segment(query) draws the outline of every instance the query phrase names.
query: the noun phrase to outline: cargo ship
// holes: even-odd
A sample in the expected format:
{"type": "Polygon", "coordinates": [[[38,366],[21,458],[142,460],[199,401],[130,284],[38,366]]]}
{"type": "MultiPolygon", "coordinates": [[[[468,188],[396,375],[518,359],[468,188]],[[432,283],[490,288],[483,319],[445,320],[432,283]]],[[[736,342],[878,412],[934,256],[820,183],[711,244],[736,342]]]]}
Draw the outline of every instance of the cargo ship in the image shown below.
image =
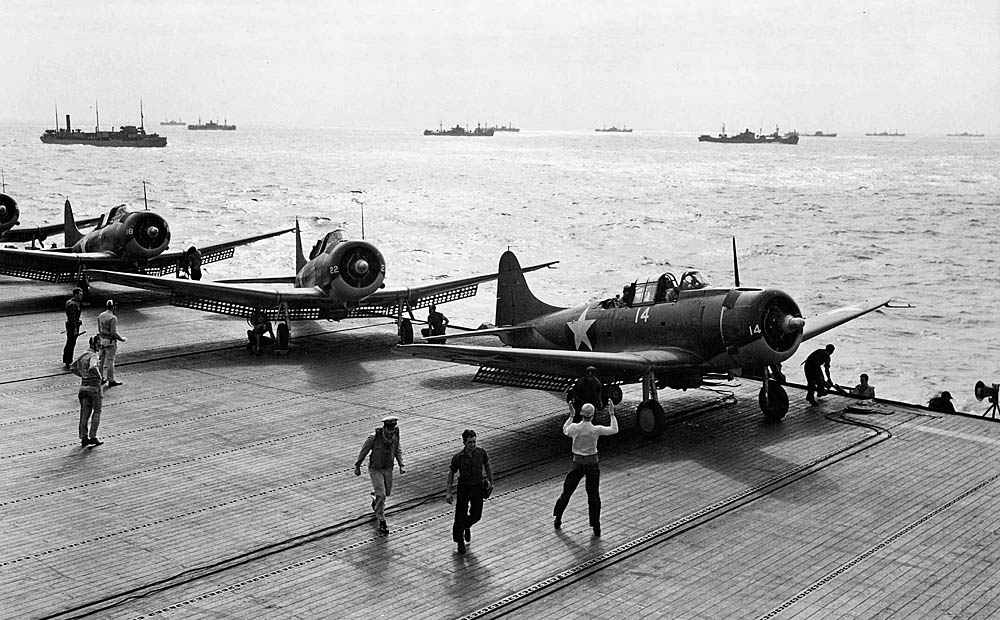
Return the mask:
{"type": "Polygon", "coordinates": [[[236,125],[229,125],[225,119],[223,124],[219,124],[213,121],[210,121],[204,124],[201,124],[200,118],[198,124],[191,124],[187,125],[187,130],[217,130],[232,131],[236,130],[236,125]]]}
{"type": "Polygon", "coordinates": [[[443,125],[439,125],[439,130],[424,130],[423,135],[428,136],[494,136],[494,128],[484,128],[477,124],[477,127],[471,131],[459,125],[447,130],[443,130],[443,125]]]}
{"type": "Polygon", "coordinates": [[[66,125],[65,129],[58,127],[58,112],[56,129],[47,130],[39,137],[43,143],[68,145],[79,144],[109,147],[165,147],[167,143],[167,138],[154,133],[147,134],[144,129],[141,106],[140,107],[140,126],[128,125],[123,125],[116,131],[99,131],[99,115],[94,132],[86,132],[79,129],[73,129],[70,114],[65,115],[66,125]]]}
{"type": "Polygon", "coordinates": [[[903,137],[907,134],[903,133],[895,132],[889,133],[891,132],[881,131],[883,132],[871,133],[864,134],[869,137],[903,137]]]}
{"type": "Polygon", "coordinates": [[[811,134],[801,134],[804,135],[814,137],[837,137],[837,133],[826,133],[822,131],[817,131],[811,134]]]}
{"type": "Polygon", "coordinates": [[[187,124],[182,120],[166,120],[159,123],[162,126],[181,126],[187,124]]]}
{"type": "Polygon", "coordinates": [[[512,126],[512,125],[493,126],[487,129],[497,132],[519,132],[520,129],[512,126]]]}
{"type": "Polygon", "coordinates": [[[731,136],[727,135],[725,129],[725,125],[723,125],[721,133],[716,136],[705,134],[698,137],[698,142],[706,142],[736,144],[770,144],[774,143],[789,144],[797,144],[799,139],[799,134],[795,131],[781,135],[778,126],[772,134],[758,134],[748,129],[738,134],[731,136]]]}
{"type": "Polygon", "coordinates": [[[633,129],[624,127],[620,128],[613,126],[611,127],[599,128],[595,129],[595,132],[600,132],[623,133],[632,133],[633,129]]]}
{"type": "Polygon", "coordinates": [[[952,137],[985,137],[985,135],[981,133],[976,133],[962,132],[960,133],[955,133],[947,134],[947,136],[952,137]]]}

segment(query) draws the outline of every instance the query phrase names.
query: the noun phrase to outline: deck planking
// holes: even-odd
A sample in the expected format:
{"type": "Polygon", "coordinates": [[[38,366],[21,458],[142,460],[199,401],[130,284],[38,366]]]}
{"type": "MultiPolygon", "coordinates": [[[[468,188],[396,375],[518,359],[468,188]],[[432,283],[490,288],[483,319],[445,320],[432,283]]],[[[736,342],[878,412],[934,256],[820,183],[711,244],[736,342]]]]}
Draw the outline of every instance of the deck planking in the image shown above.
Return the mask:
{"type": "MultiPolygon", "coordinates": [[[[118,376],[126,385],[106,391],[100,448],[80,449],[76,436],[78,379],[61,368],[64,287],[0,279],[0,320],[13,340],[0,367],[0,516],[0,616],[22,618],[410,617],[655,618],[989,617],[1000,612],[994,585],[997,531],[990,518],[997,504],[1000,467],[991,457],[1000,443],[1000,426],[976,417],[943,415],[900,403],[883,403],[873,415],[851,415],[878,430],[833,420],[853,401],[835,395],[810,408],[799,390],[790,387],[792,410],[780,425],[762,422],[752,381],[712,390],[661,393],[672,424],[655,443],[638,436],[633,415],[638,389],[627,388],[620,435],[601,440],[603,537],[590,536],[582,484],[571,502],[561,531],[552,530],[551,510],[569,462],[569,442],[560,433],[565,405],[552,394],[470,383],[473,368],[393,355],[394,326],[381,320],[294,323],[293,350],[283,357],[246,355],[243,321],[170,307],[157,297],[94,289],[120,301],[122,330],[130,339],[119,350],[118,376]],[[498,483],[464,557],[449,540],[452,509],[442,498],[448,463],[464,428],[475,428],[493,461],[498,483]],[[369,478],[353,476],[353,463],[363,440],[389,411],[400,416],[406,467],[386,505],[392,533],[378,535],[368,506],[369,478]]],[[[84,328],[93,331],[100,303],[84,310],[84,328]]]]}

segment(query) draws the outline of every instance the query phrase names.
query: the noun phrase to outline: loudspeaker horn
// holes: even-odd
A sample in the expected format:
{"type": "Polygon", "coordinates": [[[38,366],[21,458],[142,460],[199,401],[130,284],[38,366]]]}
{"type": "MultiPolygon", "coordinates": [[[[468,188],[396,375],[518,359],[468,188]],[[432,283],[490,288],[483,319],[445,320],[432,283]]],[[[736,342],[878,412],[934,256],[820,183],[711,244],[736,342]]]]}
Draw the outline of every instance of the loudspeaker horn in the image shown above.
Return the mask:
{"type": "Polygon", "coordinates": [[[993,400],[997,399],[998,393],[997,385],[991,387],[986,385],[983,381],[978,381],[974,389],[975,396],[979,402],[987,398],[993,400]]]}

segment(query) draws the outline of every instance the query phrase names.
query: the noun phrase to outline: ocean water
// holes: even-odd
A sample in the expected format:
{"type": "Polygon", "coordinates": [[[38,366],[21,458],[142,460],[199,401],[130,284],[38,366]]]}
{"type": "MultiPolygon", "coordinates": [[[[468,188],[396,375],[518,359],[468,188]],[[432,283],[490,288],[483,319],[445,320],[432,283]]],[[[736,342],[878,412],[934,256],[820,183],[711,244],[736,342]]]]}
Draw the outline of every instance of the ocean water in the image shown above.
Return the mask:
{"type": "MultiPolygon", "coordinates": [[[[551,304],[564,306],[611,296],[634,279],[697,267],[716,285],[733,283],[732,237],[737,239],[741,284],[781,288],[794,297],[807,318],[858,301],[891,298],[914,307],[871,314],[804,344],[784,367],[791,380],[802,382],[801,360],[818,345],[837,344],[831,372],[836,383],[851,385],[866,371],[881,397],[921,403],[940,390],[950,390],[960,411],[986,411],[973,395],[975,381],[1000,382],[1000,271],[997,260],[1000,205],[1000,139],[935,136],[802,138],[798,145],[726,145],[697,143],[696,135],[637,130],[631,134],[531,131],[485,138],[425,137],[413,130],[295,129],[241,126],[236,132],[189,132],[183,127],[152,127],[170,140],[164,149],[120,149],[43,145],[38,139],[45,126],[0,125],[0,161],[8,192],[19,201],[22,224],[60,222],[63,199],[70,198],[78,217],[97,215],[120,203],[141,209],[144,201],[170,221],[174,248],[285,228],[300,220],[305,248],[336,225],[376,243],[387,259],[387,282],[405,284],[492,271],[502,251],[511,247],[525,264],[559,259],[559,268],[528,275],[534,293],[551,304]]],[[[294,268],[294,238],[286,236],[237,250],[235,259],[206,266],[206,278],[291,274],[294,268]]],[[[453,323],[470,326],[493,321],[495,286],[485,285],[477,297],[441,307],[453,323]]]]}

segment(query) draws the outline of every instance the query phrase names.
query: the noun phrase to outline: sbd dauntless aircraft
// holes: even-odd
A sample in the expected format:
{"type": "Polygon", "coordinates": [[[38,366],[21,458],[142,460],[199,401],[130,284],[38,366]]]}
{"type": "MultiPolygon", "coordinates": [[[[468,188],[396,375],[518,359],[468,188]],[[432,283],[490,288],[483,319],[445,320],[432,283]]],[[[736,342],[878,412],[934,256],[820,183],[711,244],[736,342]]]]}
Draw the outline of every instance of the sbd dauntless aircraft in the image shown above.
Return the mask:
{"type": "MultiPolygon", "coordinates": [[[[64,223],[65,247],[53,249],[0,249],[0,274],[53,282],[78,282],[86,289],[86,279],[82,277],[85,269],[94,268],[162,275],[175,272],[190,259],[192,248],[187,250],[167,251],[170,239],[170,230],[164,218],[150,211],[131,211],[124,206],[113,207],[101,220],[96,228],[85,234],[80,232],[73,218],[72,207],[67,199],[64,208],[64,223]]],[[[289,229],[204,247],[200,249],[201,263],[208,263],[233,257],[235,247],[294,231],[289,229]]]]}
{"type": "Polygon", "coordinates": [[[500,258],[495,328],[447,335],[448,340],[470,336],[497,335],[508,347],[419,344],[399,347],[396,351],[420,357],[481,366],[474,379],[481,382],[555,391],[565,390],[590,366],[596,367],[606,393],[616,404],[622,399],[619,384],[642,382],[643,400],[636,411],[641,432],[652,437],[662,433],[667,421],[656,388],[686,389],[700,387],[706,378],[729,377],[740,369],[745,374],[759,373],[765,380],[759,394],[760,407],[768,420],[782,419],[788,410],[788,396],[778,381],[771,379],[771,371],[794,354],[801,343],[839,325],[889,304],[891,300],[840,310],[806,321],[790,296],[776,289],[741,288],[737,282],[736,288],[710,288],[696,271],[684,272],[679,282],[670,272],[626,286],[622,297],[565,308],[553,307],[537,299],[529,289],[517,259],[509,250],[500,258]]]}
{"type": "MultiPolygon", "coordinates": [[[[19,224],[19,211],[16,200],[4,193],[0,193],[0,241],[17,243],[22,242],[31,242],[33,246],[37,242],[42,242],[49,236],[64,231],[64,224],[57,224],[46,226],[23,227],[16,230],[11,230],[19,224]]],[[[76,220],[77,227],[86,227],[96,225],[101,219],[100,217],[76,220]]]]}
{"type": "MultiPolygon", "coordinates": [[[[250,318],[262,312],[268,319],[281,321],[278,338],[288,337],[288,322],[292,320],[338,320],[363,317],[390,317],[396,320],[401,343],[413,343],[412,310],[473,296],[477,293],[478,284],[498,278],[495,273],[445,281],[413,287],[384,288],[386,264],[381,252],[368,241],[347,239],[344,229],[332,230],[312,248],[308,261],[303,254],[300,231],[296,222],[296,276],[287,278],[270,278],[201,282],[95,270],[87,272],[92,278],[120,285],[171,292],[171,304],[215,313],[250,318]],[[294,283],[294,288],[274,285],[294,283]]],[[[524,269],[530,272],[555,263],[546,263],[524,269]]]]}

